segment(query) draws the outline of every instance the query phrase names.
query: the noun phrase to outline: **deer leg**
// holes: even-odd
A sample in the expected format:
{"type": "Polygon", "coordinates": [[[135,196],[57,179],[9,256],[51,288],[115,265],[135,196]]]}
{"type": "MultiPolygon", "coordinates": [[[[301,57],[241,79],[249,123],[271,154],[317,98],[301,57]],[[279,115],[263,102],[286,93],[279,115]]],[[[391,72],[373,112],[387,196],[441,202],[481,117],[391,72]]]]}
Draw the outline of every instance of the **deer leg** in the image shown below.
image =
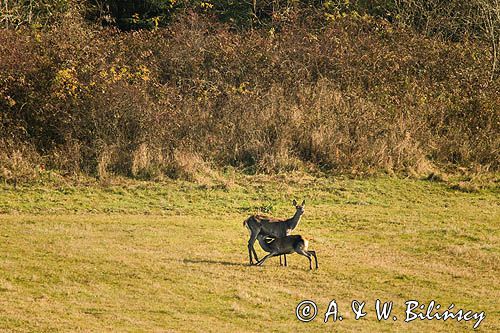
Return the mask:
{"type": "Polygon", "coordinates": [[[252,265],[253,265],[252,248],[251,250],[250,240],[248,246],[249,260],[249,264],[252,265]]]}
{"type": "Polygon", "coordinates": [[[259,261],[255,250],[254,248],[254,244],[258,234],[258,232],[256,233],[255,234],[252,230],[248,243],[248,247],[249,255],[250,265],[253,265],[253,261],[252,252],[257,262],[259,261]]]}
{"type": "Polygon", "coordinates": [[[271,257],[278,255],[278,254],[275,253],[271,253],[265,256],[259,261],[256,264],[256,265],[261,266],[265,261],[271,257]]]}
{"type": "Polygon", "coordinates": [[[317,270],[318,268],[318,262],[316,254],[316,252],[311,250],[312,251],[307,251],[313,256],[315,260],[315,266],[317,270]]]}
{"type": "Polygon", "coordinates": [[[287,264],[286,254],[282,255],[279,256],[280,260],[280,266],[283,266],[282,260],[282,256],[284,259],[284,265],[286,268],[287,264]]]}
{"type": "Polygon", "coordinates": [[[252,251],[256,261],[259,261],[256,251],[254,245],[252,248],[252,251]]]}

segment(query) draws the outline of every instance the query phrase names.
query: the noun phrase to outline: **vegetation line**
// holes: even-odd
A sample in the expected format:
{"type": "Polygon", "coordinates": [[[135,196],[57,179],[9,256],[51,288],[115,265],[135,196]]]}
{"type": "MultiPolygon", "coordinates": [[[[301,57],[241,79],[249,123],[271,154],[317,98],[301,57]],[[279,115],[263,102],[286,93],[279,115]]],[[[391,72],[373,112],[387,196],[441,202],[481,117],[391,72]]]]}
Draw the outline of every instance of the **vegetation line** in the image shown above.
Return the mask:
{"type": "Polygon", "coordinates": [[[43,1],[33,2],[3,1],[0,11],[0,113],[0,177],[9,182],[36,179],[48,169],[65,174],[83,174],[104,179],[114,175],[145,179],[178,178],[192,180],[195,173],[234,167],[253,173],[278,173],[298,170],[361,174],[381,172],[417,175],[452,171],[495,172],[499,170],[500,124],[500,82],[496,65],[499,37],[498,6],[484,0],[452,1],[439,5],[431,1],[376,1],[370,4],[360,1],[291,2],[257,1],[236,7],[231,1],[143,1],[141,5],[121,4],[115,1],[43,1]]]}

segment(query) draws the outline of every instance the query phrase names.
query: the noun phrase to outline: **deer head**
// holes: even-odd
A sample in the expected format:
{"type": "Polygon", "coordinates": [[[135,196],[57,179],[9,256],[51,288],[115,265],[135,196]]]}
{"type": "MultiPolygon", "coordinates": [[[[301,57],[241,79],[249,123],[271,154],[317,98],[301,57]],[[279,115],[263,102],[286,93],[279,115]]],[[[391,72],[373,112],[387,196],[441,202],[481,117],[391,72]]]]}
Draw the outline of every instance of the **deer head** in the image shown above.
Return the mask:
{"type": "Polygon", "coordinates": [[[305,210],[304,208],[305,204],[305,200],[304,199],[300,205],[298,205],[296,200],[294,199],[292,203],[296,209],[296,214],[299,214],[299,216],[303,214],[304,214],[305,210]]]}

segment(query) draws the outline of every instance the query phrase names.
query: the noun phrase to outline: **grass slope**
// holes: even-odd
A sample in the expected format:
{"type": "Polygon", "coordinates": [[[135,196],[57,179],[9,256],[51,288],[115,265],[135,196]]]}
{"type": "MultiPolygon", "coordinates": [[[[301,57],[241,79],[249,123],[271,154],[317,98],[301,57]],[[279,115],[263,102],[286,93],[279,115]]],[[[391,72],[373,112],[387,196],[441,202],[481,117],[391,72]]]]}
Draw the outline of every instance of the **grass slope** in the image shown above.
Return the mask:
{"type": "Polygon", "coordinates": [[[327,331],[457,331],[472,330],[473,322],[414,321],[404,324],[404,301],[414,299],[427,303],[434,299],[446,308],[452,302],[459,308],[487,312],[479,330],[486,332],[500,331],[500,217],[498,189],[492,188],[469,193],[454,190],[444,183],[388,178],[360,180],[307,177],[303,176],[253,177],[236,176],[222,184],[202,185],[178,181],[160,183],[132,182],[106,186],[34,185],[14,189],[8,185],[0,189],[0,331],[170,331],[174,332],[327,331]],[[247,232],[241,223],[248,214],[263,210],[277,216],[288,216],[294,212],[288,201],[294,197],[307,199],[306,214],[295,232],[311,238],[310,247],[318,252],[320,270],[309,272],[306,258],[295,255],[289,257],[289,268],[279,267],[277,259],[272,259],[262,267],[249,267],[246,248],[247,232]],[[309,323],[298,322],[294,315],[295,307],[302,299],[313,299],[319,306],[318,318],[309,323]],[[393,313],[399,317],[397,321],[377,322],[373,306],[376,299],[395,301],[393,313]],[[345,320],[323,324],[322,317],[331,299],[336,299],[345,320]],[[367,317],[356,322],[349,307],[352,299],[366,302],[367,317]]]}

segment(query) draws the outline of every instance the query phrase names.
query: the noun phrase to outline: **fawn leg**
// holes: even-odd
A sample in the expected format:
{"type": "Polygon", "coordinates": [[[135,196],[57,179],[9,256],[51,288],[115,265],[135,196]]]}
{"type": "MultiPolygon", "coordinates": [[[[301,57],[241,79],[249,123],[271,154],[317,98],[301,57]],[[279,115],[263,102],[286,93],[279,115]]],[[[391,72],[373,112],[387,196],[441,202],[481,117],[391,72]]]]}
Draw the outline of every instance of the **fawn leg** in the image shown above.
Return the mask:
{"type": "Polygon", "coordinates": [[[265,261],[271,257],[278,255],[275,253],[271,253],[265,256],[259,261],[256,264],[256,265],[261,266],[265,261]]]}
{"type": "Polygon", "coordinates": [[[307,251],[313,256],[315,260],[315,264],[317,270],[318,268],[318,262],[316,254],[316,252],[311,250],[312,251],[307,251]]]}
{"type": "Polygon", "coordinates": [[[312,270],[312,258],[311,260],[312,255],[308,252],[301,249],[299,249],[295,252],[297,253],[304,256],[308,258],[309,262],[310,270],[312,270]]]}

